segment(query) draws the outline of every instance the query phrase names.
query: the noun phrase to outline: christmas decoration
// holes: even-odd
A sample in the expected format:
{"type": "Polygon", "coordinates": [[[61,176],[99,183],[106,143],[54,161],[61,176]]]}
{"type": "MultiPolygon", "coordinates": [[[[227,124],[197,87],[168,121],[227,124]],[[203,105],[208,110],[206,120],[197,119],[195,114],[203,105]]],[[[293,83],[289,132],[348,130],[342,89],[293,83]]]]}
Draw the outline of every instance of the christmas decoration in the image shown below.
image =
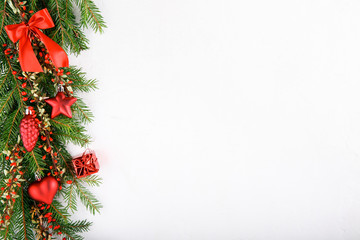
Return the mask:
{"type": "Polygon", "coordinates": [[[68,59],[67,55],[63,49],[56,43],[38,29],[45,29],[52,28],[55,26],[49,13],[47,9],[43,9],[33,15],[27,23],[14,24],[5,26],[5,29],[11,41],[15,43],[19,40],[19,59],[21,67],[23,71],[32,72],[43,72],[42,68],[36,57],[31,45],[31,40],[32,34],[36,34],[36,35],[42,42],[45,46],[48,52],[49,56],[53,63],[57,67],[68,67],[69,65],[68,59]]]}
{"type": "Polygon", "coordinates": [[[25,148],[28,152],[32,151],[36,145],[39,135],[39,131],[38,122],[36,118],[30,114],[29,110],[28,109],[26,110],[27,114],[21,121],[20,126],[20,133],[23,144],[25,148]]]}
{"type": "Polygon", "coordinates": [[[74,159],[72,161],[76,175],[79,178],[85,177],[98,172],[100,167],[96,156],[94,151],[92,151],[88,150],[84,152],[82,156],[74,159]]]}
{"type": "Polygon", "coordinates": [[[72,106],[77,100],[77,98],[73,97],[66,97],[64,92],[61,91],[57,93],[56,97],[45,100],[45,102],[52,106],[52,109],[51,118],[54,118],[59,115],[62,114],[70,118],[72,118],[71,104],[72,106]]]}
{"type": "MultiPolygon", "coordinates": [[[[89,48],[89,42],[84,32],[87,27],[101,33],[106,26],[99,10],[93,0],[72,1],[42,0],[21,1],[17,0],[4,0],[0,6],[0,20],[1,24],[0,39],[0,121],[1,125],[0,138],[0,160],[1,164],[0,181],[0,239],[9,240],[25,239],[30,240],[49,239],[83,239],[82,233],[89,231],[91,223],[88,219],[71,220],[81,203],[92,214],[100,213],[102,206],[96,196],[89,190],[89,186],[99,186],[101,178],[95,174],[79,179],[72,163],[73,158],[66,148],[66,144],[70,143],[85,147],[91,142],[84,125],[93,120],[92,112],[79,95],[96,89],[96,81],[88,78],[80,68],[68,64],[67,54],[77,55],[89,48]],[[52,96],[60,84],[62,86],[56,97],[52,96]],[[69,116],[54,118],[58,114],[69,116]],[[41,176],[41,180],[37,181],[35,176],[41,176]]],[[[86,168],[89,174],[95,170],[86,168]]]]}
{"type": "Polygon", "coordinates": [[[41,202],[48,204],[52,203],[53,199],[57,192],[59,187],[59,185],[57,181],[54,177],[50,176],[49,176],[42,179],[41,180],[30,184],[28,190],[29,195],[33,200],[41,202]]]}

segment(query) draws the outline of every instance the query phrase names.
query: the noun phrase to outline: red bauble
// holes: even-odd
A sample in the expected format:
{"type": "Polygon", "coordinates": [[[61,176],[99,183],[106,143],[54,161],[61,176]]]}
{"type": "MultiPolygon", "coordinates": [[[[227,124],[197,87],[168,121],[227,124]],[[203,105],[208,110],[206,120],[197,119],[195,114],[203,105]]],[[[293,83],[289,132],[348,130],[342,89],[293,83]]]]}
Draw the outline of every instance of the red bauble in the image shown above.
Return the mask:
{"type": "Polygon", "coordinates": [[[100,167],[96,156],[94,151],[86,150],[81,157],[76,158],[72,160],[76,175],[79,178],[85,177],[98,172],[100,167]]]}
{"type": "Polygon", "coordinates": [[[52,106],[52,111],[51,118],[54,118],[59,115],[62,114],[70,118],[72,118],[71,105],[73,105],[77,100],[77,98],[73,97],[66,97],[64,93],[65,92],[58,92],[56,96],[56,97],[48,99],[45,100],[45,102],[52,106]]]}
{"type": "Polygon", "coordinates": [[[27,151],[32,151],[36,145],[37,139],[38,141],[39,131],[39,127],[37,122],[35,118],[31,115],[27,115],[21,120],[20,127],[20,133],[23,144],[27,151]]]}
{"type": "Polygon", "coordinates": [[[57,181],[54,177],[51,176],[47,176],[41,180],[30,184],[30,185],[28,189],[29,196],[34,200],[48,204],[51,204],[55,195],[56,195],[59,185],[57,181]]]}

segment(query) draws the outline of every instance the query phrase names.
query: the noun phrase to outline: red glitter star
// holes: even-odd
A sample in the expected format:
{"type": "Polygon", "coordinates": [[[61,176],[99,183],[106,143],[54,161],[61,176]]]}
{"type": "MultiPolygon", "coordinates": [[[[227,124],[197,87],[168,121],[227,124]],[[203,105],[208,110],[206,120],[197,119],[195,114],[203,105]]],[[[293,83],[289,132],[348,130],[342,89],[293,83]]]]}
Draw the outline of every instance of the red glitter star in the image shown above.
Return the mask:
{"type": "Polygon", "coordinates": [[[52,111],[51,118],[54,118],[59,115],[62,114],[70,118],[72,118],[71,105],[73,105],[77,100],[77,98],[73,97],[66,97],[64,93],[65,92],[58,92],[56,96],[56,97],[48,99],[45,100],[45,102],[52,106],[52,111]]]}

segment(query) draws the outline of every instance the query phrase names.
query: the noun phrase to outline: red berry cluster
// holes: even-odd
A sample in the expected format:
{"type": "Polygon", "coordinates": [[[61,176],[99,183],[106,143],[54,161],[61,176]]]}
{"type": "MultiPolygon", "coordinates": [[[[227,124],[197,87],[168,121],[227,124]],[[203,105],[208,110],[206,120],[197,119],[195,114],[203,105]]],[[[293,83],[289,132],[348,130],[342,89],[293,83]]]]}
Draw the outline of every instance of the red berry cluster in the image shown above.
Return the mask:
{"type": "Polygon", "coordinates": [[[7,154],[10,154],[4,158],[8,161],[10,166],[9,170],[6,174],[5,179],[4,177],[5,185],[0,188],[1,192],[0,197],[6,199],[5,206],[3,213],[0,217],[0,227],[8,221],[11,217],[13,206],[18,196],[17,191],[21,186],[21,182],[24,181],[23,176],[24,172],[22,171],[22,167],[20,163],[23,157],[23,154],[27,152],[19,148],[21,147],[16,147],[7,154]]]}

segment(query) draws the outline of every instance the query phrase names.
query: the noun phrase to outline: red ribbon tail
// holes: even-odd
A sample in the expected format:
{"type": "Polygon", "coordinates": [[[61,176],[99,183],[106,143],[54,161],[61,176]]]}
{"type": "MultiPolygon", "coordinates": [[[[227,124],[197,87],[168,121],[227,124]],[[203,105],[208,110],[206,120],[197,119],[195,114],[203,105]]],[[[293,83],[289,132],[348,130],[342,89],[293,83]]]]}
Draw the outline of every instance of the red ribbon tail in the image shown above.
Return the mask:
{"type": "Polygon", "coordinates": [[[57,68],[62,67],[69,67],[69,62],[68,57],[65,51],[55,42],[50,38],[40,31],[40,30],[37,29],[35,30],[39,37],[46,47],[46,48],[49,53],[49,57],[53,63],[57,68]]]}
{"type": "Polygon", "coordinates": [[[20,39],[19,44],[19,59],[22,70],[22,71],[33,72],[43,72],[43,70],[40,64],[37,59],[35,54],[32,48],[31,43],[28,37],[24,37],[20,39]]]}

